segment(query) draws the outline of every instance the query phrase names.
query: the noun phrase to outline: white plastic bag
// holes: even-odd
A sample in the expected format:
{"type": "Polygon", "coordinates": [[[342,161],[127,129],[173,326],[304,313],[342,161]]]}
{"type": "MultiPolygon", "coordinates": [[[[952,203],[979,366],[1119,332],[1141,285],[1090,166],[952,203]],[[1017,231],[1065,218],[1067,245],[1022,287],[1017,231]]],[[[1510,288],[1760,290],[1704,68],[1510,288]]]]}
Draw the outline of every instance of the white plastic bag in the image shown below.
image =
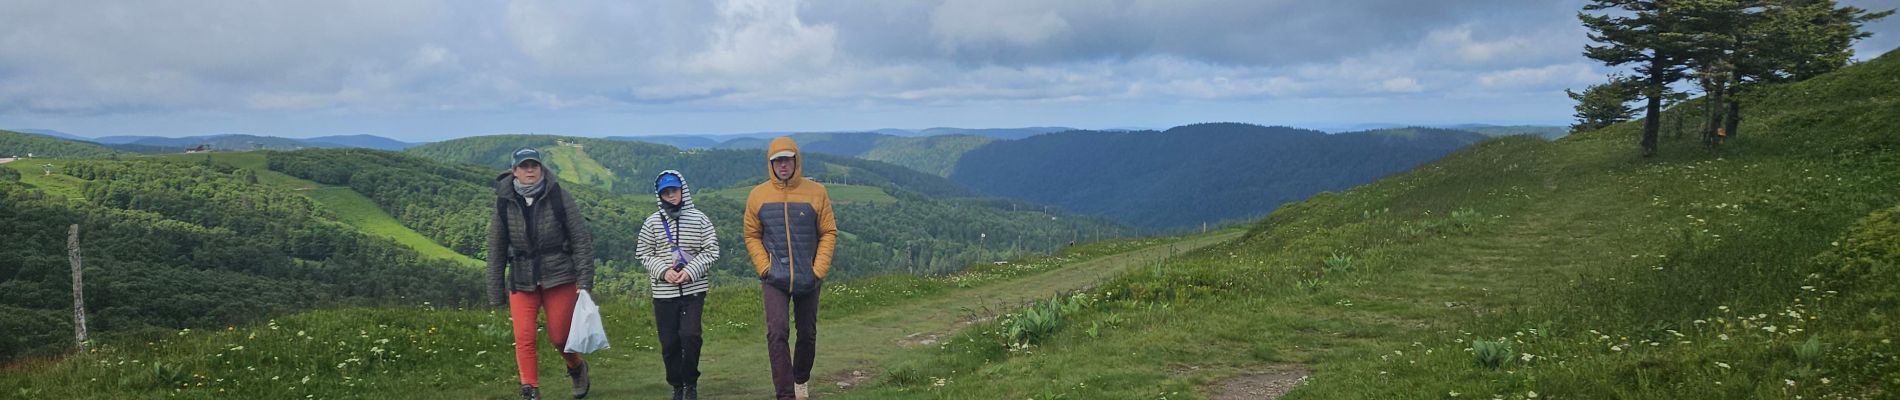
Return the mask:
{"type": "Polygon", "coordinates": [[[610,347],[597,305],[592,300],[588,292],[583,290],[578,292],[577,298],[564,351],[570,353],[590,353],[610,347]]]}

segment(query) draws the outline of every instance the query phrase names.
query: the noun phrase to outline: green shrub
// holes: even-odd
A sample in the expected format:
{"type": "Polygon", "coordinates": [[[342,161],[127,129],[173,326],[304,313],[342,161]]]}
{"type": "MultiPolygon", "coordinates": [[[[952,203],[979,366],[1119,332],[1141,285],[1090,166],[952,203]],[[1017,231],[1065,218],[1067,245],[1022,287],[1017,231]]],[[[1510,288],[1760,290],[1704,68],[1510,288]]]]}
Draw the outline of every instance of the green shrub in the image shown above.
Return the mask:
{"type": "Polygon", "coordinates": [[[1511,357],[1513,353],[1509,343],[1505,341],[1495,341],[1479,339],[1472,342],[1472,350],[1475,363],[1486,368],[1495,370],[1503,366],[1511,357]]]}

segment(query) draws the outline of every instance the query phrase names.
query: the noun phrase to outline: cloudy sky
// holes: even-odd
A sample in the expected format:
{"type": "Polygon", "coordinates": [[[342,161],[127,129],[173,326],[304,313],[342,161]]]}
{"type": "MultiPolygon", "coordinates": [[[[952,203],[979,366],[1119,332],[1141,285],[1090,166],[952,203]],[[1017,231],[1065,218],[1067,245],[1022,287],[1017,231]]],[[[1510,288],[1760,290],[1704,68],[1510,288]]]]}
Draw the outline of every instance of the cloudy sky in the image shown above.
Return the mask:
{"type": "MultiPolygon", "coordinates": [[[[319,2],[89,1],[0,0],[0,128],[54,129],[87,136],[243,133],[296,137],[366,133],[411,140],[433,140],[479,134],[530,132],[588,136],[734,132],[862,130],[880,128],[1067,126],[1084,128],[1167,127],[1197,122],[1230,121],[1326,128],[1368,123],[1451,124],[1565,124],[1571,109],[1563,88],[1582,88],[1611,72],[1579,55],[1587,39],[1574,17],[1582,1],[1448,0],[1105,0],[1069,1],[978,0],[767,0],[657,1],[336,0],[319,2]]],[[[1900,46],[1900,17],[1868,27],[1877,35],[1857,46],[1864,59],[1900,46]]],[[[1846,3],[1891,9],[1893,0],[1859,0],[1846,3]]]]}

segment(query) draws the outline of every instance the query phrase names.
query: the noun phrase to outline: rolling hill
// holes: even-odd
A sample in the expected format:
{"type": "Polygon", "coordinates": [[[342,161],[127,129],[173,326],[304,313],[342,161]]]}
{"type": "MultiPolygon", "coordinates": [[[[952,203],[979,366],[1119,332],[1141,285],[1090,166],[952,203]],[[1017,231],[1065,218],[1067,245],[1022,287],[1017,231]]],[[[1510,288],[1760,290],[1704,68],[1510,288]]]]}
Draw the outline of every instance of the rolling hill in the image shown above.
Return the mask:
{"type": "Polygon", "coordinates": [[[34,134],[62,139],[77,141],[88,141],[91,139],[68,133],[55,130],[43,129],[12,129],[13,132],[26,133],[34,134]]]}
{"type": "Polygon", "coordinates": [[[65,243],[68,224],[79,224],[85,262],[89,327],[98,338],[145,338],[183,328],[213,329],[319,307],[413,304],[426,301],[447,306],[472,305],[477,297],[466,288],[477,285],[479,274],[465,262],[426,255],[408,245],[335,220],[342,214],[275,182],[267,172],[201,157],[182,156],[175,158],[128,158],[121,160],[47,159],[58,166],[54,175],[43,175],[37,166],[15,162],[0,167],[0,241],[0,307],[7,311],[0,316],[0,359],[10,360],[57,352],[72,348],[71,285],[65,243]]]}
{"type": "Polygon", "coordinates": [[[381,150],[399,151],[417,145],[416,143],[410,143],[373,135],[357,134],[359,135],[348,135],[326,136],[297,139],[294,139],[309,144],[313,147],[342,147],[365,148],[381,150]]]}
{"type": "Polygon", "coordinates": [[[41,158],[76,158],[83,159],[110,158],[124,153],[98,144],[57,138],[42,135],[0,130],[0,158],[24,157],[30,155],[41,158]]]}
{"type": "Polygon", "coordinates": [[[1419,128],[1332,134],[1300,129],[1239,124],[1199,124],[1173,128],[1162,132],[1065,132],[990,143],[965,153],[950,178],[985,193],[1064,207],[1083,214],[1103,216],[1123,223],[1150,229],[1181,229],[1258,217],[1282,204],[1323,192],[1341,190],[1406,170],[1486,138],[1472,132],[1419,128]]]}

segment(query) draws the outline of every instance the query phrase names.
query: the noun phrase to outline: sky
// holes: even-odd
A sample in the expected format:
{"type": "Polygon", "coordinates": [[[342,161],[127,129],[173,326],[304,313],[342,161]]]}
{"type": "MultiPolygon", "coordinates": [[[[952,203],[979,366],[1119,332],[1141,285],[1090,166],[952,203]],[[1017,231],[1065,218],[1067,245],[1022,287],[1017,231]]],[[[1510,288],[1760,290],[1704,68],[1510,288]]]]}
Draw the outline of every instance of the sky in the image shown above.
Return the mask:
{"type": "MultiPolygon", "coordinates": [[[[1468,123],[1565,125],[1573,105],[1562,91],[1602,81],[1611,70],[1580,55],[1588,37],[1576,19],[1582,0],[1105,0],[1071,1],[989,0],[746,0],[668,1],[336,0],[316,2],[94,1],[0,0],[0,128],[52,129],[85,136],[134,135],[179,136],[234,133],[298,137],[365,133],[418,142],[496,133],[540,133],[584,136],[869,130],[883,128],[1067,126],[1081,128],[1163,128],[1201,122],[1240,122],[1328,129],[1375,123],[1439,125],[1468,123]]],[[[1876,35],[1855,46],[1864,60],[1900,46],[1900,18],[1889,18],[1866,27],[1876,35]]],[[[1894,8],[1895,0],[1844,1],[1865,8],[1894,8]]]]}

